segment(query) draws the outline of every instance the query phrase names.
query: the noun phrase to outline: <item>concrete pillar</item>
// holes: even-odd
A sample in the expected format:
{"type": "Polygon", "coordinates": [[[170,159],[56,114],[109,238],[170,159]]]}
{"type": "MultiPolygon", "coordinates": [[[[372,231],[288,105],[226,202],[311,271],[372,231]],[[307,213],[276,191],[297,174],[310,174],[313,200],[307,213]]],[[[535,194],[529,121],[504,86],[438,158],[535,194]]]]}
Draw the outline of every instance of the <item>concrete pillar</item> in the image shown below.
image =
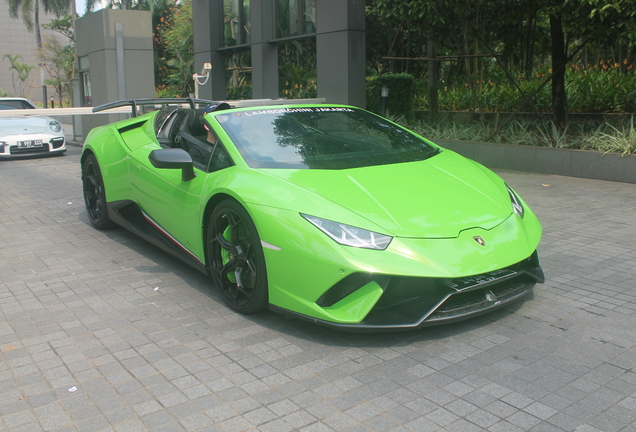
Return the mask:
{"type": "Polygon", "coordinates": [[[275,29],[274,2],[271,0],[251,0],[250,6],[251,10],[250,21],[251,19],[251,48],[252,70],[252,97],[256,99],[268,98],[275,99],[279,97],[278,73],[278,49],[277,44],[267,42],[275,38],[275,29]]]}
{"type": "MultiPolygon", "coordinates": [[[[76,50],[78,57],[88,57],[90,65],[89,69],[92,91],[92,105],[96,106],[123,99],[150,98],[155,97],[154,80],[154,64],[151,13],[147,11],[112,9],[102,9],[75,20],[76,50]]],[[[82,116],[82,129],[87,132],[94,127],[119,120],[119,115],[107,114],[82,116]]]]}
{"type": "Polygon", "coordinates": [[[193,0],[193,24],[194,46],[195,72],[200,73],[203,64],[209,62],[213,65],[209,81],[203,86],[199,86],[199,97],[203,99],[220,100],[226,99],[225,64],[222,52],[216,50],[224,46],[223,33],[223,0],[193,0]]]}
{"type": "Polygon", "coordinates": [[[366,60],[365,43],[365,0],[316,0],[317,28],[316,42],[317,50],[317,87],[318,97],[324,97],[328,103],[339,103],[352,105],[365,108],[366,104],[365,85],[365,64],[366,60]]]}

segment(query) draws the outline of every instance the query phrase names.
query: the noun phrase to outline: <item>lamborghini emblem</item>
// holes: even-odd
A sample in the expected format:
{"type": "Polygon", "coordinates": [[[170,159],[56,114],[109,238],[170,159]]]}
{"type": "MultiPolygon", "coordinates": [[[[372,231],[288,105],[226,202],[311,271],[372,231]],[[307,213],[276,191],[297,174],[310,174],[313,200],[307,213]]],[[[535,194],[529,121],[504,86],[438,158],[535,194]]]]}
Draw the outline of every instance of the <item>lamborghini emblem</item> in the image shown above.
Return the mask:
{"type": "Polygon", "coordinates": [[[473,239],[476,243],[482,246],[485,246],[485,242],[484,239],[480,236],[474,236],[473,239]]]}

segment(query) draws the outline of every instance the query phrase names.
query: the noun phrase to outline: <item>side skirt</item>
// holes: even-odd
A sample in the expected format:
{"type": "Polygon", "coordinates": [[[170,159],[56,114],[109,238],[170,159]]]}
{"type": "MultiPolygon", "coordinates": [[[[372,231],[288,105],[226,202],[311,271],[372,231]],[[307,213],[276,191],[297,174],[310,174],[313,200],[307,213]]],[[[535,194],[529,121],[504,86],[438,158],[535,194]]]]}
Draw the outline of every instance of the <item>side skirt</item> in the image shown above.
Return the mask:
{"type": "Polygon", "coordinates": [[[131,201],[108,202],[108,214],[110,219],[114,222],[156,246],[160,248],[205,274],[209,274],[208,270],[204,262],[203,262],[161,227],[148,215],[143,212],[135,202],[131,201]]]}

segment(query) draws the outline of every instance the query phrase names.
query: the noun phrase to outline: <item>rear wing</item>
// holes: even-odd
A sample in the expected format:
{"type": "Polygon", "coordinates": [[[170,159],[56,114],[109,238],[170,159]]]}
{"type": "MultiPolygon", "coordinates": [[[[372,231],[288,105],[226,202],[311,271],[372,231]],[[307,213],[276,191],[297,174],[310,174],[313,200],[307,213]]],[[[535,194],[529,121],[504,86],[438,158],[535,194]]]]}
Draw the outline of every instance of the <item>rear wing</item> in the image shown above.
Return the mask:
{"type": "Polygon", "coordinates": [[[95,113],[115,108],[127,106],[131,106],[131,117],[137,117],[137,107],[147,105],[163,105],[184,104],[188,104],[192,110],[199,104],[207,105],[213,103],[219,103],[213,101],[200,99],[186,98],[147,98],[143,99],[137,99],[123,100],[107,103],[93,108],[91,112],[95,113]]]}
{"type": "Polygon", "coordinates": [[[186,98],[149,98],[147,99],[140,99],[122,100],[108,103],[93,108],[91,112],[95,113],[115,108],[127,106],[131,106],[131,117],[137,117],[137,107],[147,105],[169,105],[188,104],[192,110],[198,105],[218,104],[224,102],[233,107],[244,107],[272,105],[291,104],[321,104],[326,102],[326,98],[290,99],[260,99],[238,100],[216,101],[202,99],[186,98]]]}

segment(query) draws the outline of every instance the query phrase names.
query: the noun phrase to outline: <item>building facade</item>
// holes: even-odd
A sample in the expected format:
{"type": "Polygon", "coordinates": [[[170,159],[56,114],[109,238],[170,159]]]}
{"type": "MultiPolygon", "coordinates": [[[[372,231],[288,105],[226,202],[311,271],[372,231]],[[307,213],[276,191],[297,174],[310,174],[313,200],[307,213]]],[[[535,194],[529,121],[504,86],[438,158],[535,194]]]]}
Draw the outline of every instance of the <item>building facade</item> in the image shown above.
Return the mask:
{"type": "Polygon", "coordinates": [[[195,70],[199,71],[206,62],[212,63],[211,80],[198,91],[201,97],[219,100],[237,98],[248,92],[251,99],[270,98],[325,97],[328,103],[340,103],[365,107],[365,17],[364,0],[193,0],[193,13],[195,70]],[[225,93],[228,88],[232,90],[232,94],[225,93]]]}
{"type": "MultiPolygon", "coordinates": [[[[26,28],[21,15],[16,19],[10,17],[9,10],[9,3],[5,0],[0,0],[0,71],[0,89],[9,96],[24,96],[36,102],[42,102],[41,82],[42,74],[36,54],[37,46],[35,32],[29,32],[26,28]],[[20,83],[16,72],[10,69],[11,63],[5,56],[7,54],[12,55],[20,55],[21,59],[16,59],[21,63],[34,66],[24,84],[20,83]]],[[[54,37],[65,45],[69,43],[68,39],[56,32],[41,28],[41,36],[44,43],[48,37],[54,37]]],[[[56,16],[43,13],[43,8],[40,8],[40,24],[49,23],[56,16]]],[[[53,87],[48,86],[47,91],[48,97],[56,95],[53,87]]],[[[49,78],[44,70],[44,79],[49,78]]]]}

